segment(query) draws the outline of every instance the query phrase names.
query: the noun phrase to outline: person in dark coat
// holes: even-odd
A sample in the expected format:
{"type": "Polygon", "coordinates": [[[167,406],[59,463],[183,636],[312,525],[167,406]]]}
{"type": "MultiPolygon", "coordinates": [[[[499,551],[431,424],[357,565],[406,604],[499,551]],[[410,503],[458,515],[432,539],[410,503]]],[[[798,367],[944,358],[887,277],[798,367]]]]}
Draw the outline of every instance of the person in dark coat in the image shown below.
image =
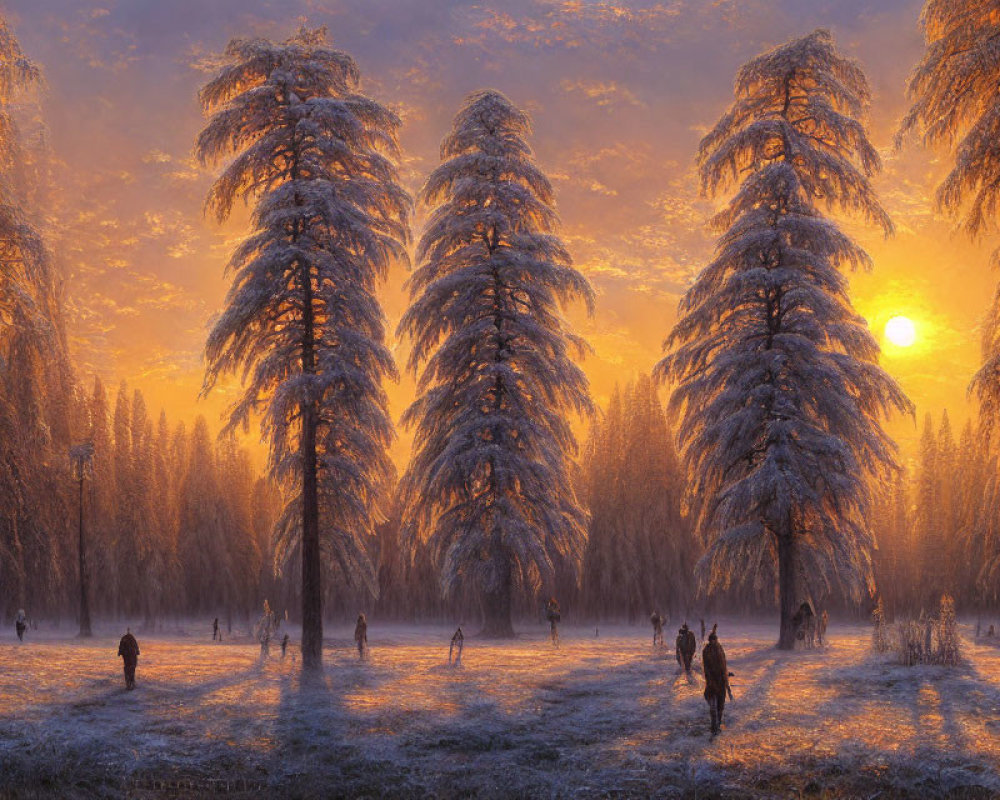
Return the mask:
{"type": "Polygon", "coordinates": [[[676,657],[678,662],[683,668],[686,674],[690,676],[693,657],[696,651],[697,643],[694,632],[690,630],[685,622],[678,631],[678,635],[676,641],[676,657]]]}
{"type": "Polygon", "coordinates": [[[215,618],[213,624],[213,641],[220,639],[219,634],[219,622],[218,618],[215,618]]]}
{"type": "Polygon", "coordinates": [[[17,636],[19,641],[23,641],[23,635],[28,626],[26,615],[23,609],[19,609],[15,621],[15,627],[17,636]]]}
{"type": "Polygon", "coordinates": [[[284,659],[286,654],[287,647],[289,642],[289,636],[286,632],[283,637],[281,644],[281,649],[282,659],[284,659]]]}
{"type": "Polygon", "coordinates": [[[706,684],[704,692],[704,696],[709,705],[710,713],[711,734],[715,737],[721,730],[724,708],[729,685],[729,676],[728,667],[724,650],[719,642],[715,626],[714,625],[702,654],[702,662],[706,684]]]}
{"type": "Polygon", "coordinates": [[[464,644],[464,635],[460,625],[453,636],[450,643],[449,652],[448,663],[453,664],[452,659],[453,653],[455,653],[454,666],[459,666],[461,662],[461,657],[464,644]]]}
{"type": "Polygon", "coordinates": [[[118,651],[118,655],[123,658],[125,682],[127,690],[135,689],[135,673],[140,652],[137,641],[128,628],[126,633],[120,640],[118,651]]]}
{"type": "Polygon", "coordinates": [[[811,648],[814,646],[815,629],[815,615],[809,602],[803,602],[792,618],[792,623],[795,629],[795,638],[803,643],[804,647],[811,648]]]}
{"type": "Polygon", "coordinates": [[[555,597],[551,597],[546,606],[546,616],[550,624],[550,635],[552,643],[558,643],[558,625],[561,620],[561,612],[559,604],[555,597]]]}
{"type": "Polygon", "coordinates": [[[359,613],[354,636],[358,650],[360,659],[364,660],[367,649],[367,621],[364,613],[359,613]]]}
{"type": "Polygon", "coordinates": [[[653,629],[653,645],[654,649],[658,645],[662,646],[664,642],[663,629],[665,619],[663,617],[658,611],[654,611],[650,618],[653,629]]]}

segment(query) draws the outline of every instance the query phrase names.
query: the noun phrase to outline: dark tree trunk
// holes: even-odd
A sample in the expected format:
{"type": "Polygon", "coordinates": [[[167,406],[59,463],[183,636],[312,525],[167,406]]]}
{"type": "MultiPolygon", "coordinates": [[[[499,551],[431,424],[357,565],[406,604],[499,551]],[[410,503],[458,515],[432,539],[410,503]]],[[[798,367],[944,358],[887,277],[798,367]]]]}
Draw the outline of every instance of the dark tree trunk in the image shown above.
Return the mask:
{"type": "MultiPolygon", "coordinates": [[[[321,578],[317,473],[317,445],[318,411],[316,401],[311,399],[301,406],[301,428],[300,451],[302,463],[302,635],[301,647],[303,672],[317,674],[323,669],[323,598],[321,578]]],[[[301,283],[303,309],[302,324],[302,372],[308,375],[316,375],[314,292],[310,265],[300,260],[298,264],[301,283]]],[[[293,130],[293,151],[289,177],[293,182],[299,180],[299,147],[297,135],[293,130]]],[[[296,243],[304,225],[301,219],[297,219],[292,230],[292,244],[296,243]]],[[[296,205],[302,204],[296,195],[296,205]]]]}
{"type": "Polygon", "coordinates": [[[512,584],[509,563],[500,582],[500,586],[493,592],[484,592],[483,600],[484,626],[482,632],[483,636],[494,638],[515,638],[512,622],[512,584]]]}
{"type": "Polygon", "coordinates": [[[511,593],[508,586],[507,592],[501,591],[493,593],[486,593],[484,600],[484,627],[481,635],[492,638],[514,638],[515,634],[512,626],[511,593]]]}
{"type": "Polygon", "coordinates": [[[795,642],[795,626],[793,620],[796,610],[795,550],[793,538],[789,533],[778,537],[779,594],[780,614],[780,631],[778,648],[784,650],[793,650],[795,642]]]}
{"type": "Polygon", "coordinates": [[[92,637],[86,562],[84,527],[84,511],[83,507],[84,497],[84,480],[82,476],[79,481],[79,517],[78,546],[80,598],[80,637],[92,637]]]}
{"type": "Polygon", "coordinates": [[[319,672],[322,668],[323,623],[322,616],[322,594],[320,560],[319,521],[317,483],[316,432],[317,423],[315,405],[310,403],[303,409],[301,449],[303,466],[303,486],[302,509],[303,513],[302,542],[302,665],[304,671],[319,672]]]}

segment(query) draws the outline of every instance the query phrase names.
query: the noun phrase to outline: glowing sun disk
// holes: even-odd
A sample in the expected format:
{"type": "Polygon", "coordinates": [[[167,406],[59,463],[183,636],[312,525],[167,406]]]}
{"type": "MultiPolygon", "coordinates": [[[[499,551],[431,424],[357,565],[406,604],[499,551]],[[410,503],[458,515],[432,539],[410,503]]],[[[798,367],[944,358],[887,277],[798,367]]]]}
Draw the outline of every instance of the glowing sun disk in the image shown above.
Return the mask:
{"type": "Polygon", "coordinates": [[[885,337],[893,344],[899,347],[908,347],[914,344],[916,337],[916,331],[914,323],[908,317],[902,316],[895,316],[887,321],[884,329],[885,337]]]}

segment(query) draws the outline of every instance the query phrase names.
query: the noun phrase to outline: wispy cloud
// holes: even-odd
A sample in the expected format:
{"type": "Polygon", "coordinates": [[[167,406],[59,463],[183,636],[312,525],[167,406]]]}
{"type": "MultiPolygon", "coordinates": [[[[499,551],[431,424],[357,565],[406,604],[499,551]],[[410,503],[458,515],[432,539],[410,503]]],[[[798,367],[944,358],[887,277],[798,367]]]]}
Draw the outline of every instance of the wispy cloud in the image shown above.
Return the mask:
{"type": "MultiPolygon", "coordinates": [[[[692,163],[699,138],[731,102],[734,70],[758,51],[819,26],[831,27],[843,48],[867,66],[876,94],[873,137],[884,147],[906,102],[901,88],[922,46],[917,19],[921,0],[508,0],[500,4],[451,0],[290,0],[280,3],[240,0],[80,3],[75,0],[11,0],[6,4],[23,45],[46,69],[48,89],[45,105],[60,188],[45,214],[54,220],[53,243],[68,276],[72,345],[83,367],[116,376],[160,382],[164,395],[193,408],[200,384],[205,329],[225,294],[224,265],[248,222],[245,208],[225,227],[203,218],[203,199],[214,173],[192,159],[192,145],[203,122],[197,90],[221,62],[219,56],[230,36],[287,36],[301,24],[328,25],[335,43],[354,55],[362,69],[364,90],[396,109],[402,118],[403,179],[414,192],[439,160],[439,144],[465,94],[488,85],[503,91],[534,116],[533,150],[556,187],[562,230],[576,261],[597,287],[600,300],[594,320],[571,316],[598,350],[585,366],[599,398],[621,374],[650,369],[676,313],[676,300],[711,255],[714,242],[704,223],[722,200],[700,198],[692,163]]],[[[888,243],[859,224],[850,227],[875,257],[875,272],[851,278],[859,307],[873,313],[893,305],[896,290],[885,279],[927,278],[917,289],[935,294],[941,308],[932,323],[943,331],[972,331],[996,278],[985,269],[987,243],[976,247],[950,236],[951,223],[934,216],[929,200],[946,164],[913,145],[901,154],[886,152],[886,171],[876,184],[901,233],[888,243]]],[[[938,340],[947,350],[952,395],[915,376],[907,387],[918,403],[958,402],[979,354],[974,335],[959,343],[951,334],[938,340]]],[[[391,318],[398,318],[405,302],[399,273],[383,295],[391,318]]],[[[408,401],[406,385],[392,390],[395,409],[408,401]]]]}

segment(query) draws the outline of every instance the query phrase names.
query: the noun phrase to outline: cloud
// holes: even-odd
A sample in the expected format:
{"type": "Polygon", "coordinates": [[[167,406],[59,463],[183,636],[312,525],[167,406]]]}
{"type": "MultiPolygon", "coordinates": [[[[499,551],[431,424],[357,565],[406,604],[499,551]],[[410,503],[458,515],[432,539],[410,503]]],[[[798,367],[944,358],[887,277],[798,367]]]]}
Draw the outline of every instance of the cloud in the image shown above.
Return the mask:
{"type": "MultiPolygon", "coordinates": [[[[363,72],[363,88],[402,116],[403,180],[415,192],[439,159],[439,145],[465,95],[487,85],[500,89],[533,115],[532,149],[556,186],[563,238],[601,296],[593,321],[574,311],[572,318],[595,343],[598,354],[584,364],[597,396],[604,396],[621,374],[649,370],[674,319],[677,298],[711,256],[714,240],[704,225],[719,202],[700,198],[693,162],[699,139],[732,101],[733,77],[738,66],[760,51],[821,25],[832,28],[842,47],[867,67],[875,90],[874,139],[886,145],[903,106],[903,83],[921,48],[917,0],[507,0],[500,4],[454,0],[287,0],[281,3],[244,0],[170,0],[89,5],[72,0],[11,0],[6,4],[24,48],[45,68],[48,86],[45,108],[60,186],[45,214],[56,222],[52,242],[68,275],[71,345],[82,363],[111,376],[145,381],[183,412],[196,407],[206,324],[219,309],[226,290],[225,264],[234,245],[246,233],[247,212],[241,205],[230,224],[218,226],[201,212],[214,170],[203,169],[192,157],[192,146],[204,121],[196,96],[232,36],[289,36],[299,24],[329,25],[335,44],[355,57],[363,72]]],[[[914,145],[888,159],[876,186],[902,233],[889,242],[860,225],[851,228],[875,258],[875,273],[854,278],[859,308],[881,296],[880,277],[927,276],[920,290],[949,297],[940,330],[971,331],[994,288],[982,249],[949,238],[950,223],[934,217],[929,199],[946,165],[914,145]]],[[[978,343],[958,344],[949,333],[947,377],[959,397],[978,358],[978,343]]],[[[397,319],[404,304],[401,270],[384,293],[388,315],[397,319]]],[[[915,378],[908,388],[919,403],[944,403],[945,393],[915,378]]],[[[410,399],[406,388],[393,390],[394,412],[410,399]]]]}
{"type": "Polygon", "coordinates": [[[613,81],[599,82],[566,79],[561,82],[560,87],[564,92],[571,94],[578,93],[595,102],[597,106],[605,108],[611,113],[619,105],[643,106],[644,104],[628,89],[613,81]]]}
{"type": "Polygon", "coordinates": [[[173,157],[169,154],[161,150],[154,149],[142,157],[143,163],[150,163],[159,164],[170,163],[173,161],[173,157]]]}
{"type": "Polygon", "coordinates": [[[580,0],[564,0],[556,3],[536,2],[523,4],[519,13],[476,7],[472,9],[473,19],[470,32],[454,37],[457,44],[489,47],[496,38],[502,42],[523,44],[536,48],[582,49],[586,47],[611,48],[618,52],[628,48],[655,48],[675,34],[676,22],[692,4],[683,0],[643,7],[625,3],[587,2],[580,0]]]}

